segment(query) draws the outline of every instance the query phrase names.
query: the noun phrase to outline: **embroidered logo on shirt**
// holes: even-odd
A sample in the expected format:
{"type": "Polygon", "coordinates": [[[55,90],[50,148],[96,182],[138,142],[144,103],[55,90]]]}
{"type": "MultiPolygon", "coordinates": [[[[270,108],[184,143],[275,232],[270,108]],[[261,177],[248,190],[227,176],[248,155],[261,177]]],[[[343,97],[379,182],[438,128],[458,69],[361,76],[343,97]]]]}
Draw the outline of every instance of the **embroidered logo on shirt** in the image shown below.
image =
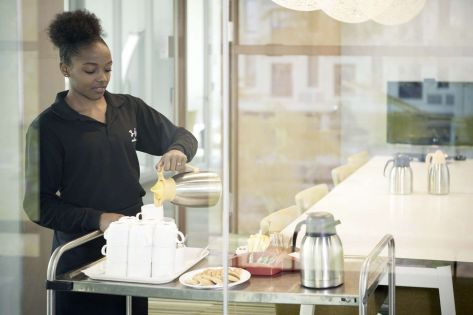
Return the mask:
{"type": "Polygon", "coordinates": [[[137,133],[136,128],[133,128],[133,130],[130,129],[129,131],[131,138],[131,142],[135,142],[137,141],[136,136],[137,138],[137,133]]]}

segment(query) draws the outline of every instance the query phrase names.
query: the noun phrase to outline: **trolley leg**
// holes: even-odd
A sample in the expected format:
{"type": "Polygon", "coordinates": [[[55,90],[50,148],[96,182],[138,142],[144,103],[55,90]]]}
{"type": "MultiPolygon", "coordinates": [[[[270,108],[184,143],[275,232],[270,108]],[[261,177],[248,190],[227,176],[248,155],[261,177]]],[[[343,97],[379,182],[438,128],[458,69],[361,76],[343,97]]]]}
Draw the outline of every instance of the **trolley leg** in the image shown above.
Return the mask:
{"type": "Polygon", "coordinates": [[[132,315],[132,297],[130,296],[126,296],[126,315],[132,315]]]}
{"type": "Polygon", "coordinates": [[[55,315],[55,291],[53,290],[47,290],[47,306],[46,304],[47,310],[47,315],[55,315]]]}

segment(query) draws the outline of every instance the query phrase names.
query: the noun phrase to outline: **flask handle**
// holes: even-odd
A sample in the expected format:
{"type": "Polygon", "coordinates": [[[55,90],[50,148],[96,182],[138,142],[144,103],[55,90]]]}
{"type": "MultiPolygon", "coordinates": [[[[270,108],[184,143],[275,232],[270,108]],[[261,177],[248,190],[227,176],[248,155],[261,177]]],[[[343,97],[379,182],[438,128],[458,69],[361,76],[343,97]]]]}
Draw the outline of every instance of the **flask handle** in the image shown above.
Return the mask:
{"type": "Polygon", "coordinates": [[[383,173],[384,177],[386,177],[386,170],[388,166],[391,162],[394,164],[394,159],[391,159],[387,161],[385,165],[383,173]]]}
{"type": "Polygon", "coordinates": [[[294,252],[296,247],[297,236],[300,231],[301,228],[303,224],[306,224],[306,220],[302,220],[304,221],[300,221],[296,226],[293,233],[292,246],[292,252],[294,252]]]}

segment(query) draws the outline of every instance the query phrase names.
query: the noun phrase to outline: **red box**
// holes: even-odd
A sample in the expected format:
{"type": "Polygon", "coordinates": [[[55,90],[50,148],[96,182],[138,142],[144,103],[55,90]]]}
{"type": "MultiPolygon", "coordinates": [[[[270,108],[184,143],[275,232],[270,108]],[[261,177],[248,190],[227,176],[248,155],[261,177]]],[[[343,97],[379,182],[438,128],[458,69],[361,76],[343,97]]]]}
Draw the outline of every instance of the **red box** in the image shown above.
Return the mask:
{"type": "Polygon", "coordinates": [[[230,260],[230,266],[237,267],[245,269],[253,275],[262,276],[271,276],[276,275],[283,271],[296,271],[300,270],[298,262],[294,258],[290,256],[285,253],[281,253],[276,255],[271,253],[265,252],[255,252],[251,253],[246,253],[238,255],[233,256],[230,260]],[[266,258],[270,259],[272,263],[260,263],[266,259],[266,258]]]}

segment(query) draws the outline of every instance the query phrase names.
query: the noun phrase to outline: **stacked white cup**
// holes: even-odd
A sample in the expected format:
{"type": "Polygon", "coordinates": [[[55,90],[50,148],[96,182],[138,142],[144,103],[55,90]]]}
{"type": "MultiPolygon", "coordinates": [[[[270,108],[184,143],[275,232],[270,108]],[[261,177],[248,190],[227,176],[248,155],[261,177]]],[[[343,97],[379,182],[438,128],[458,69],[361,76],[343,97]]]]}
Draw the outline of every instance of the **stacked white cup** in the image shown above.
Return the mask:
{"type": "Polygon", "coordinates": [[[141,212],[133,217],[128,216],[120,218],[119,220],[110,224],[104,234],[107,243],[102,247],[102,254],[107,257],[105,267],[105,274],[109,276],[120,278],[131,278],[135,279],[160,278],[170,276],[175,272],[176,254],[176,247],[184,243],[185,239],[184,235],[178,230],[173,218],[163,218],[163,207],[157,207],[153,204],[150,204],[141,206],[141,212]]]}
{"type": "Polygon", "coordinates": [[[106,240],[106,244],[102,248],[102,254],[106,256],[105,274],[114,277],[126,277],[127,271],[128,246],[129,234],[129,223],[124,221],[116,221],[111,223],[104,233],[104,237],[106,240]]]}
{"type": "Polygon", "coordinates": [[[130,225],[128,252],[128,262],[127,277],[132,278],[151,278],[151,271],[153,236],[153,232],[156,221],[154,220],[140,220],[130,225]]]}
{"type": "Polygon", "coordinates": [[[146,204],[141,207],[141,212],[140,212],[135,216],[139,219],[146,220],[152,219],[153,220],[160,221],[163,219],[163,215],[164,209],[163,211],[163,206],[156,206],[153,204],[146,204]]]}
{"type": "Polygon", "coordinates": [[[174,273],[174,269],[176,254],[176,248],[178,244],[184,243],[185,239],[184,235],[177,228],[174,219],[165,217],[159,222],[155,226],[153,238],[152,267],[152,278],[160,278],[168,276],[174,273]]]}

